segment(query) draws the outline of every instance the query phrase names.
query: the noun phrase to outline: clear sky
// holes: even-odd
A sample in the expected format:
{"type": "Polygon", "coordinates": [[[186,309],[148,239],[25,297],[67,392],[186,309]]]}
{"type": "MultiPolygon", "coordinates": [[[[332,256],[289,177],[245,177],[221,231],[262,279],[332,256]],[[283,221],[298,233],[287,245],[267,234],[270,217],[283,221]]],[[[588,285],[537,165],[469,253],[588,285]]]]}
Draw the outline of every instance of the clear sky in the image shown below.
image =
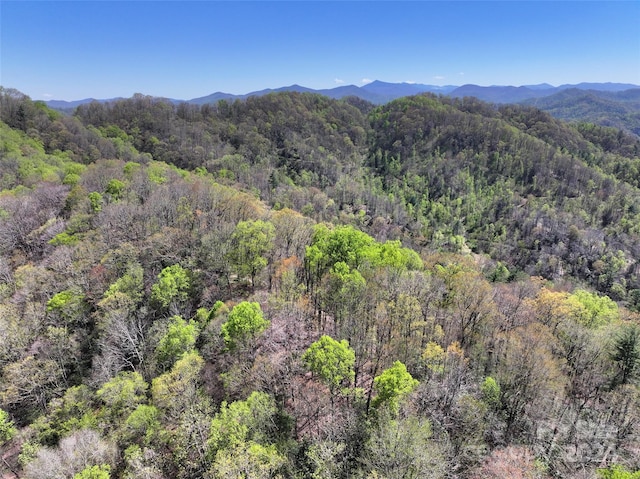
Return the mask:
{"type": "Polygon", "coordinates": [[[391,82],[404,81],[438,85],[520,85],[541,83],[618,82],[640,84],[640,1],[454,1],[353,1],[232,2],[212,1],[22,1],[0,0],[0,85],[20,90],[36,100],[129,97],[135,92],[186,100],[219,91],[237,94],[295,84],[317,89],[349,84],[361,85],[373,79],[391,82]]]}

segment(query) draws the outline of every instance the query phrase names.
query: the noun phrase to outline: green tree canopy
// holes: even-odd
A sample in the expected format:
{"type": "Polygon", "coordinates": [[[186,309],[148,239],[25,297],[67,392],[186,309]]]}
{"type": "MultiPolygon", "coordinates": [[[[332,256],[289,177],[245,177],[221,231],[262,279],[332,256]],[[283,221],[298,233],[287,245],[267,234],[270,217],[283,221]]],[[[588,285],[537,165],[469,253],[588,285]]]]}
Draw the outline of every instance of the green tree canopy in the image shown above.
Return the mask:
{"type": "Polygon", "coordinates": [[[422,417],[394,418],[383,412],[377,419],[366,443],[362,457],[362,463],[368,478],[403,479],[439,479],[445,477],[446,468],[444,459],[444,452],[437,442],[432,439],[431,423],[422,417]]]}
{"type": "Polygon", "coordinates": [[[188,321],[177,315],[170,318],[166,333],[161,338],[156,348],[156,354],[158,362],[161,366],[170,366],[184,353],[193,350],[199,333],[198,325],[192,320],[188,321]]]}
{"type": "Polygon", "coordinates": [[[188,300],[191,283],[189,271],[178,264],[175,264],[163,269],[158,276],[157,281],[152,287],[152,298],[165,309],[175,302],[182,302],[188,300]]]}
{"type": "Polygon", "coordinates": [[[208,446],[211,454],[215,455],[219,450],[231,448],[241,445],[247,441],[262,443],[266,442],[269,432],[272,427],[273,418],[277,411],[274,399],[268,394],[261,392],[253,392],[247,399],[229,403],[223,402],[219,411],[212,420],[208,442],[208,446]]]}
{"type": "Polygon", "coordinates": [[[311,344],[309,348],[303,353],[302,359],[308,369],[321,378],[329,387],[332,391],[336,388],[345,380],[352,381],[354,376],[355,352],[350,348],[347,340],[338,341],[324,334],[319,340],[311,344]]]}
{"type": "Polygon", "coordinates": [[[17,431],[7,412],[1,409],[0,410],[0,446],[9,441],[10,441],[17,431]]]}
{"type": "Polygon", "coordinates": [[[126,419],[124,425],[124,429],[126,436],[133,439],[142,438],[149,441],[160,428],[160,412],[154,405],[139,404],[126,419]]]}
{"type": "Polygon", "coordinates": [[[374,378],[374,388],[377,394],[373,404],[376,407],[382,404],[388,404],[392,410],[397,410],[401,399],[410,393],[419,383],[407,370],[405,365],[399,361],[395,361],[392,366],[384,371],[378,376],[374,378]]]}
{"type": "Polygon", "coordinates": [[[125,294],[129,297],[136,303],[140,302],[143,296],[143,292],[144,284],[143,279],[144,271],[141,265],[137,263],[128,265],[127,272],[110,285],[104,295],[105,299],[113,296],[117,293],[125,294]]]}
{"type": "Polygon", "coordinates": [[[569,305],[571,306],[575,317],[580,323],[590,328],[597,328],[613,321],[619,319],[618,305],[606,295],[600,295],[583,290],[575,290],[568,298],[569,305]]]}
{"type": "Polygon", "coordinates": [[[349,225],[335,227],[331,229],[324,224],[320,224],[315,227],[311,245],[307,247],[306,257],[312,270],[326,271],[338,262],[343,262],[351,268],[358,268],[369,254],[371,247],[375,244],[375,240],[364,232],[360,231],[349,225]]]}
{"type": "Polygon", "coordinates": [[[275,445],[264,445],[251,442],[240,444],[235,447],[219,451],[210,470],[211,477],[223,479],[236,479],[240,478],[263,479],[270,479],[282,477],[276,473],[286,462],[286,458],[278,452],[275,445]]]}
{"type": "Polygon", "coordinates": [[[115,377],[105,383],[96,393],[97,397],[104,402],[114,416],[124,413],[128,413],[132,410],[139,404],[146,401],[146,394],[148,385],[140,373],[127,371],[121,372],[115,377]]]}
{"type": "Polygon", "coordinates": [[[640,479],[640,470],[633,472],[628,470],[620,465],[614,465],[605,469],[598,469],[597,472],[599,479],[640,479]]]}
{"type": "Polygon", "coordinates": [[[252,221],[240,221],[237,225],[231,237],[231,248],[228,254],[229,259],[234,267],[238,277],[243,278],[250,277],[253,288],[256,276],[262,271],[267,264],[267,259],[265,256],[273,247],[273,242],[275,235],[275,229],[272,223],[259,220],[252,221]]]}
{"type": "Polygon", "coordinates": [[[73,476],[73,479],[110,479],[110,473],[111,469],[110,465],[105,464],[99,465],[89,466],[73,476]]]}
{"type": "Polygon", "coordinates": [[[77,289],[68,289],[55,294],[47,303],[47,312],[58,314],[66,322],[70,323],[76,321],[81,321],[86,310],[85,296],[81,290],[77,289]]]}
{"type": "Polygon", "coordinates": [[[496,380],[490,376],[487,376],[481,385],[482,398],[487,405],[494,408],[498,408],[500,404],[500,396],[501,392],[500,387],[496,380]]]}
{"type": "Polygon", "coordinates": [[[309,273],[317,278],[321,277],[339,263],[346,265],[350,269],[358,269],[366,264],[373,267],[390,267],[404,269],[420,269],[423,265],[422,261],[417,253],[411,249],[402,247],[400,241],[388,241],[384,243],[380,243],[370,236],[350,225],[340,226],[331,228],[324,224],[319,224],[315,228],[311,243],[306,249],[306,266],[309,273]]]}
{"type": "Polygon", "coordinates": [[[106,187],[105,192],[109,194],[113,200],[119,200],[122,195],[126,186],[125,183],[117,179],[113,179],[108,182],[106,187]]]}
{"type": "Polygon", "coordinates": [[[271,323],[264,318],[259,303],[243,301],[234,307],[229,314],[226,322],[222,324],[221,333],[226,345],[230,349],[234,349],[237,345],[253,338],[268,328],[271,323]]]}
{"type": "Polygon", "coordinates": [[[88,196],[92,211],[96,213],[100,212],[102,209],[103,202],[103,198],[101,194],[98,192],[92,192],[88,194],[88,196]]]}
{"type": "Polygon", "coordinates": [[[615,339],[613,351],[611,357],[615,363],[617,369],[616,374],[613,380],[614,384],[626,384],[637,377],[640,373],[640,326],[630,323],[623,326],[615,339]]]}
{"type": "Polygon", "coordinates": [[[195,402],[198,396],[198,389],[200,373],[204,365],[204,360],[195,350],[186,353],[174,364],[171,370],[153,379],[151,389],[153,404],[160,410],[174,418],[178,417],[189,405],[195,402]]]}

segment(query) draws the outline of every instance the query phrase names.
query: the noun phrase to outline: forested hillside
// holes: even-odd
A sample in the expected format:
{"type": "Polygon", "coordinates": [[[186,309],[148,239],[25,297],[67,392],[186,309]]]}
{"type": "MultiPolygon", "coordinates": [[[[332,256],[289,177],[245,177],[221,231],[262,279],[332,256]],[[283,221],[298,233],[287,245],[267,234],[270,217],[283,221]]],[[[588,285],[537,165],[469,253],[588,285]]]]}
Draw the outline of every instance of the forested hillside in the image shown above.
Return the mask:
{"type": "Polygon", "coordinates": [[[403,98],[379,107],[357,98],[335,100],[309,93],[282,93],[203,105],[173,104],[146,96],[79,106],[73,116],[64,116],[14,90],[0,89],[0,450],[5,477],[36,478],[618,478],[637,477],[640,459],[640,139],[617,130],[585,123],[568,125],[534,108],[424,95],[403,98]]]}
{"type": "Polygon", "coordinates": [[[640,135],[640,88],[634,88],[624,91],[611,92],[587,90],[581,90],[572,88],[546,97],[526,100],[525,103],[547,111],[557,118],[569,121],[588,121],[605,126],[616,127],[640,135]]]}

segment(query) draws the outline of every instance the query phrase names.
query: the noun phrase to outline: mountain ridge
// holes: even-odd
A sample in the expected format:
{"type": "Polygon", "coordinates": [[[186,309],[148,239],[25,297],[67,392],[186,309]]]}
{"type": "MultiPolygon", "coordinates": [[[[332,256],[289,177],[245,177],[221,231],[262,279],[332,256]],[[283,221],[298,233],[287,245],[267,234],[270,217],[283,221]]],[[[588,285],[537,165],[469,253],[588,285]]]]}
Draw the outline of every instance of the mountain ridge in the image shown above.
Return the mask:
{"type": "MultiPolygon", "coordinates": [[[[208,103],[214,103],[220,100],[242,100],[252,96],[260,96],[275,92],[290,91],[317,93],[336,99],[348,96],[356,96],[376,104],[383,104],[397,98],[428,92],[456,97],[473,96],[485,101],[500,103],[515,103],[533,98],[542,98],[568,89],[591,90],[605,92],[619,92],[632,89],[640,88],[640,85],[608,82],[602,83],[592,83],[584,82],[577,84],[565,84],[555,87],[546,83],[535,85],[524,85],[520,86],[502,85],[481,86],[473,84],[441,86],[407,82],[395,83],[376,80],[362,86],[352,85],[343,85],[328,89],[313,89],[296,84],[275,88],[268,88],[243,94],[234,94],[218,91],[211,94],[186,100],[167,98],[171,103],[185,103],[202,105],[208,103]]],[[[96,101],[103,103],[123,99],[121,97],[106,99],[99,99],[89,98],[71,101],[59,100],[49,100],[44,102],[50,107],[56,109],[68,109],[96,101]]]]}

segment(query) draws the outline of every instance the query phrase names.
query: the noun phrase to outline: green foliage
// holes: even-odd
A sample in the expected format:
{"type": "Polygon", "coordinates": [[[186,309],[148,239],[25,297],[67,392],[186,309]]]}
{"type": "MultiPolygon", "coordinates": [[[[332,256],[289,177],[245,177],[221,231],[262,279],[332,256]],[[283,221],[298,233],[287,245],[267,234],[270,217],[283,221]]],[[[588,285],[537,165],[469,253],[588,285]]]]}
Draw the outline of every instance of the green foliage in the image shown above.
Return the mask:
{"type": "Polygon", "coordinates": [[[113,297],[117,293],[125,294],[132,299],[134,303],[139,303],[143,297],[143,291],[144,285],[143,280],[144,270],[140,264],[135,263],[129,265],[125,274],[110,285],[104,295],[105,298],[113,297]]]}
{"type": "Polygon", "coordinates": [[[408,248],[402,248],[400,241],[388,241],[384,243],[377,242],[370,236],[349,225],[330,228],[323,223],[315,227],[311,245],[307,246],[305,257],[305,265],[312,278],[319,279],[327,272],[354,271],[364,267],[388,267],[398,269],[422,269],[422,261],[416,252],[408,248]]]}
{"type": "Polygon", "coordinates": [[[106,464],[100,465],[88,466],[80,472],[74,475],[72,479],[110,479],[111,466],[106,464]]]}
{"type": "Polygon", "coordinates": [[[339,387],[345,380],[351,382],[354,378],[355,352],[350,348],[347,340],[337,341],[327,335],[323,335],[319,340],[311,344],[302,356],[302,360],[308,369],[321,378],[329,387],[332,391],[339,387]]]}
{"type": "Polygon", "coordinates": [[[431,423],[422,417],[394,418],[382,412],[373,427],[366,442],[361,461],[364,469],[363,473],[369,478],[402,479],[434,479],[446,477],[446,466],[443,460],[444,451],[432,437],[431,423]]]}
{"type": "Polygon", "coordinates": [[[115,417],[128,413],[141,403],[146,401],[146,394],[148,386],[140,373],[127,371],[118,373],[118,375],[107,382],[95,393],[97,397],[102,400],[109,410],[110,414],[115,417]]]}
{"type": "Polygon", "coordinates": [[[412,391],[419,383],[407,370],[405,365],[399,361],[395,361],[391,367],[385,370],[378,376],[374,377],[374,385],[377,395],[373,402],[373,406],[377,407],[383,404],[387,404],[392,411],[397,411],[401,400],[412,391]]]}
{"type": "Polygon", "coordinates": [[[30,188],[43,181],[59,184],[72,185],[79,179],[82,165],[72,161],[66,153],[46,151],[41,140],[31,131],[29,136],[22,131],[13,130],[6,123],[0,123],[0,149],[2,153],[2,179],[0,179],[0,190],[10,190],[22,185],[30,188]]]}
{"type": "Polygon", "coordinates": [[[160,185],[165,183],[167,180],[166,170],[161,164],[157,163],[153,163],[147,170],[148,176],[152,182],[160,185]]]}
{"type": "MultiPolygon", "coordinates": [[[[628,190],[620,184],[627,192],[601,209],[585,199],[582,184],[594,193],[605,185],[615,191],[611,177],[589,165],[607,166],[609,171],[632,178],[638,162],[632,159],[622,166],[619,159],[600,153],[572,128],[533,108],[506,105],[497,109],[468,99],[426,99],[421,96],[394,101],[371,112],[373,142],[369,151],[369,164],[382,179],[384,190],[400,199],[428,239],[459,249],[456,238],[464,239],[467,246],[475,252],[487,253],[513,271],[510,265],[537,264],[539,274],[549,277],[553,276],[553,265],[562,265],[564,273],[578,277],[605,292],[612,292],[614,283],[626,288],[620,280],[629,261],[629,252],[618,255],[609,235],[604,236],[604,246],[590,249],[594,238],[583,234],[590,228],[609,227],[620,220],[625,224],[637,215],[637,190],[628,190]],[[538,196],[521,211],[519,201],[531,194],[538,196]],[[537,159],[546,155],[549,161],[542,166],[537,159]],[[624,210],[623,205],[635,204],[631,210],[624,210]],[[570,231],[571,224],[584,226],[570,231]],[[554,250],[560,241],[564,246],[554,250]]],[[[622,142],[628,145],[627,156],[637,156],[638,143],[622,142]]]]}
{"type": "Polygon", "coordinates": [[[277,473],[280,468],[286,463],[286,458],[279,453],[274,445],[265,445],[249,442],[229,449],[225,449],[218,452],[213,465],[210,470],[212,477],[223,479],[250,478],[255,479],[270,479],[280,477],[277,473]]]}
{"type": "Polygon", "coordinates": [[[73,186],[79,183],[80,179],[80,175],[73,173],[68,173],[64,178],[62,182],[63,184],[73,186]]]}
{"type": "Polygon", "coordinates": [[[340,261],[351,268],[356,269],[361,266],[367,257],[371,256],[371,247],[375,244],[375,240],[365,233],[350,226],[340,226],[330,229],[324,223],[315,227],[311,245],[307,249],[305,257],[312,271],[318,270],[324,272],[340,261]]]}
{"type": "Polygon", "coordinates": [[[260,334],[269,327],[270,322],[264,318],[259,303],[243,301],[235,306],[230,312],[227,321],[221,325],[221,334],[228,348],[231,350],[235,349],[238,345],[246,342],[260,334]]]}
{"type": "Polygon", "coordinates": [[[198,325],[193,321],[186,322],[181,316],[174,316],[170,318],[167,330],[160,340],[156,348],[156,354],[159,364],[166,366],[170,366],[184,353],[193,350],[199,333],[198,325]]]}
{"type": "Polygon", "coordinates": [[[98,192],[91,192],[88,196],[90,202],[91,210],[95,213],[99,213],[102,209],[103,203],[103,199],[102,195],[98,192]]]}
{"type": "Polygon", "coordinates": [[[613,350],[611,357],[615,364],[617,369],[613,380],[614,385],[627,384],[640,376],[640,326],[632,323],[628,323],[623,325],[614,341],[613,350]]]}
{"type": "Polygon", "coordinates": [[[341,322],[344,318],[350,314],[349,307],[353,300],[361,296],[365,290],[366,282],[364,278],[358,270],[349,268],[347,264],[343,262],[337,262],[331,269],[329,273],[327,288],[323,303],[325,308],[334,315],[336,322],[341,322]]]}
{"type": "MultiPolygon", "coordinates": [[[[70,304],[74,303],[78,295],[71,291],[67,290],[55,294],[47,303],[47,311],[61,311],[70,304]]],[[[82,301],[82,298],[79,299],[82,301]]]]}
{"type": "Polygon", "coordinates": [[[227,306],[223,301],[217,300],[212,307],[210,313],[209,312],[210,318],[211,318],[215,317],[220,314],[228,314],[229,310],[227,306]]]}
{"type": "Polygon", "coordinates": [[[173,418],[178,417],[183,410],[190,406],[197,398],[200,373],[204,365],[204,360],[196,350],[184,353],[182,357],[176,361],[171,370],[153,379],[151,389],[153,405],[173,418]]]}
{"type": "Polygon", "coordinates": [[[510,279],[511,275],[510,271],[508,269],[504,263],[498,262],[493,270],[488,274],[488,279],[493,282],[506,282],[510,279]]]}
{"type": "Polygon", "coordinates": [[[3,445],[11,440],[17,431],[13,423],[10,419],[8,413],[2,409],[0,409],[0,446],[3,445]]]}
{"type": "Polygon", "coordinates": [[[209,458],[213,464],[210,470],[213,477],[223,477],[234,478],[238,477],[273,478],[276,470],[280,468],[285,462],[285,458],[278,452],[275,446],[269,443],[274,431],[275,416],[277,412],[275,402],[270,395],[260,392],[253,392],[246,400],[233,402],[229,404],[222,402],[220,409],[211,422],[210,432],[207,444],[209,458]]]}
{"type": "Polygon", "coordinates": [[[57,115],[21,95],[0,88],[0,158],[0,406],[19,427],[23,450],[20,477],[72,476],[90,466],[109,463],[118,477],[387,477],[495,477],[538,476],[531,451],[541,452],[557,477],[593,476],[605,450],[633,465],[638,404],[638,317],[623,308],[640,306],[640,286],[635,262],[640,232],[640,141],[619,131],[586,125],[568,126],[534,109],[423,95],[377,107],[363,102],[289,93],[216,104],[176,106],[147,96],[79,107],[76,116],[57,115]],[[85,430],[101,430],[118,444],[112,456],[58,472],[55,465],[105,442],[85,430]],[[248,283],[277,326],[267,343],[250,341],[269,325],[261,312],[233,313],[226,307],[246,299],[246,289],[232,285],[248,283]],[[420,394],[401,408],[402,398],[417,386],[407,372],[378,371],[396,358],[421,375],[420,394]],[[307,339],[325,334],[347,339],[323,348],[307,339]],[[292,414],[296,434],[287,437],[282,413],[276,403],[292,414]],[[371,391],[352,387],[342,398],[335,395],[343,385],[367,385],[377,373],[371,391]],[[370,393],[377,410],[363,419],[362,400],[370,393]],[[545,280],[555,280],[558,292],[576,284],[574,294],[554,292],[545,280]],[[253,389],[270,394],[232,402],[253,389]],[[307,381],[299,365],[312,370],[315,380],[307,381]],[[547,434],[536,434],[537,425],[552,425],[547,434]],[[151,384],[150,396],[134,368],[151,384]],[[426,417],[438,424],[433,438],[426,417]],[[526,455],[510,454],[515,443],[526,455]],[[270,287],[260,289],[263,275],[270,287]]]}
{"type": "Polygon", "coordinates": [[[481,386],[482,399],[487,405],[495,409],[498,409],[500,404],[500,398],[501,392],[500,387],[496,380],[488,375],[484,380],[481,386]]]}
{"type": "Polygon", "coordinates": [[[229,404],[225,402],[221,403],[220,411],[216,414],[211,423],[210,434],[207,442],[210,453],[213,457],[219,451],[225,449],[231,449],[242,445],[248,441],[263,443],[268,440],[274,417],[277,410],[273,398],[268,394],[254,391],[246,400],[233,402],[229,404]]]}
{"type": "Polygon", "coordinates": [[[130,161],[125,164],[123,168],[123,172],[128,179],[132,178],[135,172],[140,171],[141,167],[140,163],[130,161]]]}
{"type": "Polygon", "coordinates": [[[275,235],[275,230],[272,223],[260,220],[250,221],[240,221],[237,225],[231,237],[231,248],[228,254],[229,259],[234,267],[239,278],[251,277],[252,287],[256,276],[262,271],[267,264],[267,259],[265,255],[270,252],[273,247],[273,242],[275,235]]]}
{"type": "Polygon", "coordinates": [[[572,308],[575,316],[578,321],[589,328],[597,328],[603,326],[619,319],[618,305],[607,296],[603,296],[583,290],[577,290],[569,296],[568,301],[572,308]]]}
{"type": "Polygon", "coordinates": [[[45,445],[55,445],[63,437],[75,431],[85,428],[96,428],[98,423],[98,417],[94,402],[94,393],[85,385],[69,387],[62,397],[53,399],[48,406],[47,414],[42,416],[32,423],[32,427],[36,431],[38,441],[45,445]]]}
{"type": "Polygon", "coordinates": [[[47,312],[57,312],[64,318],[70,321],[77,318],[84,311],[84,294],[77,290],[66,290],[55,294],[47,303],[47,312]]]}
{"type": "Polygon", "coordinates": [[[607,468],[602,468],[597,470],[598,477],[601,479],[640,479],[640,471],[633,472],[628,470],[622,466],[617,464],[611,466],[607,468]]]}
{"type": "Polygon", "coordinates": [[[163,269],[158,276],[157,281],[151,288],[151,298],[164,308],[168,308],[173,303],[186,301],[188,299],[191,286],[190,272],[178,264],[175,264],[163,269]]]}
{"type": "Polygon", "coordinates": [[[204,329],[209,323],[213,319],[221,315],[228,315],[229,309],[223,301],[218,300],[214,304],[209,310],[205,308],[199,308],[196,312],[195,319],[201,329],[204,329]]]}
{"type": "Polygon", "coordinates": [[[374,266],[390,267],[400,269],[419,270],[423,268],[423,263],[421,258],[413,249],[402,247],[399,240],[389,240],[384,243],[376,245],[375,250],[371,259],[374,266]]]}
{"type": "Polygon", "coordinates": [[[117,200],[120,199],[123,193],[126,186],[125,183],[117,179],[111,179],[108,183],[105,189],[105,192],[110,195],[113,200],[117,200]]]}
{"type": "Polygon", "coordinates": [[[129,138],[125,131],[120,128],[116,125],[111,124],[105,127],[99,128],[104,136],[110,138],[119,138],[126,141],[129,138]]]}
{"type": "Polygon", "coordinates": [[[20,453],[18,457],[18,462],[23,469],[26,466],[37,457],[39,451],[42,446],[35,441],[26,441],[22,444],[20,453]]]}
{"type": "MultiPolygon", "coordinates": [[[[77,214],[68,219],[65,231],[54,236],[48,243],[55,246],[70,245],[76,245],[85,235],[85,233],[91,229],[90,216],[85,214],[77,214]]],[[[73,190],[68,197],[70,198],[74,195],[73,190]]]]}
{"type": "Polygon", "coordinates": [[[141,438],[147,443],[155,436],[160,429],[160,412],[154,405],[139,404],[130,414],[126,419],[124,423],[125,436],[134,440],[141,438]]]}
{"type": "Polygon", "coordinates": [[[352,289],[350,287],[356,288],[365,286],[366,282],[358,270],[351,270],[347,264],[343,262],[336,262],[330,270],[331,278],[337,280],[340,288],[352,289]]]}
{"type": "Polygon", "coordinates": [[[61,246],[65,245],[68,246],[76,244],[80,240],[76,235],[70,234],[66,232],[62,232],[53,237],[48,243],[54,246],[61,246]]]}
{"type": "Polygon", "coordinates": [[[590,91],[586,92],[576,89],[568,89],[546,97],[526,101],[526,103],[531,104],[550,113],[555,117],[572,123],[581,122],[575,126],[586,138],[596,144],[600,144],[608,150],[614,150],[623,146],[627,142],[619,141],[626,136],[632,136],[624,132],[634,131],[636,135],[640,128],[640,122],[637,115],[637,108],[634,108],[634,95],[628,95],[624,92],[590,91]]]}

